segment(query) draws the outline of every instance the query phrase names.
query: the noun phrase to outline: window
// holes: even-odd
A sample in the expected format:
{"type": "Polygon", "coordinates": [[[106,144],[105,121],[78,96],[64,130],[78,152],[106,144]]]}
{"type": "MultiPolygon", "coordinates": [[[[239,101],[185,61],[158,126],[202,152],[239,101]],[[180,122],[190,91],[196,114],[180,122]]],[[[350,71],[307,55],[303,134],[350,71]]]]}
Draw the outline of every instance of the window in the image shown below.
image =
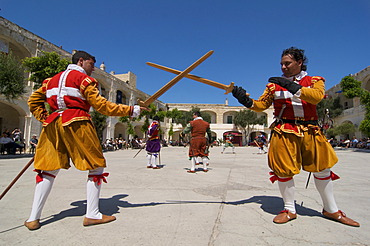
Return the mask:
{"type": "Polygon", "coordinates": [[[227,115],[227,124],[233,124],[233,116],[229,115],[228,117],[227,115]]]}
{"type": "Polygon", "coordinates": [[[117,89],[116,102],[118,104],[122,104],[122,91],[118,90],[117,89]]]}

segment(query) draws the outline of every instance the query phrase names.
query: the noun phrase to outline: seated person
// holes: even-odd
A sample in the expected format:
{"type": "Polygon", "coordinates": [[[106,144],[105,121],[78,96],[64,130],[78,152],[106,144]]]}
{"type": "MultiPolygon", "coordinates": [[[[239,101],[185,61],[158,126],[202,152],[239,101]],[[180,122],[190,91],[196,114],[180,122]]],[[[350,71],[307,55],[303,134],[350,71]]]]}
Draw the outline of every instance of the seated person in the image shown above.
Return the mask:
{"type": "Polygon", "coordinates": [[[29,142],[30,146],[30,153],[34,154],[32,153],[34,153],[38,143],[38,140],[36,135],[33,135],[29,142]]]}
{"type": "Polygon", "coordinates": [[[0,136],[0,142],[4,147],[4,148],[7,152],[7,154],[15,154],[17,148],[22,149],[23,149],[23,146],[22,146],[17,143],[15,143],[13,139],[9,137],[7,133],[5,132],[4,131],[1,138],[0,136]]]}

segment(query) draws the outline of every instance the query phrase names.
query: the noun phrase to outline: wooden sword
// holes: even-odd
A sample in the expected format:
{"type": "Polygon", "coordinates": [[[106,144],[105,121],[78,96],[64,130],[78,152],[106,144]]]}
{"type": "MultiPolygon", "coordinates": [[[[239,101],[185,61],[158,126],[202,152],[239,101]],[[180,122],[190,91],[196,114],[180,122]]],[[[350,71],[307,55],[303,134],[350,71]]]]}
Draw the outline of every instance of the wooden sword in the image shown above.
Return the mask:
{"type": "Polygon", "coordinates": [[[154,101],[168,90],[180,80],[193,70],[210,56],[212,55],[214,51],[212,50],[208,52],[195,62],[183,71],[179,71],[178,75],[161,88],[144,102],[140,100],[139,101],[139,105],[145,107],[147,107],[154,101]]]}
{"type": "MultiPolygon", "coordinates": [[[[187,74],[185,77],[214,87],[225,90],[226,91],[225,94],[231,93],[234,87],[234,82],[231,82],[230,85],[225,85],[221,83],[217,82],[207,79],[197,76],[198,75],[187,74]]],[[[153,67],[169,72],[176,74],[180,74],[182,72],[181,71],[167,67],[157,64],[151,62],[147,62],[146,64],[153,67]]],[[[247,93],[247,96],[249,96],[249,93],[247,93]]]]}

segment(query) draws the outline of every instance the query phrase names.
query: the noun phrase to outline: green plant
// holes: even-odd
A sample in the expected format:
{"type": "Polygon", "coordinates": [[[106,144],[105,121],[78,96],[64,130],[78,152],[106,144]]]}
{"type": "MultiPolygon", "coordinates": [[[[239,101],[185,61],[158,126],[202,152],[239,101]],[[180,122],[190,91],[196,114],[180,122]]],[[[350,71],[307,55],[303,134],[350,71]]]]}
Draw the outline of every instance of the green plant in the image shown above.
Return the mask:
{"type": "Polygon", "coordinates": [[[4,53],[0,53],[0,94],[5,96],[7,100],[15,99],[23,95],[26,91],[25,71],[23,66],[21,62],[10,52],[8,54],[4,53]]]}

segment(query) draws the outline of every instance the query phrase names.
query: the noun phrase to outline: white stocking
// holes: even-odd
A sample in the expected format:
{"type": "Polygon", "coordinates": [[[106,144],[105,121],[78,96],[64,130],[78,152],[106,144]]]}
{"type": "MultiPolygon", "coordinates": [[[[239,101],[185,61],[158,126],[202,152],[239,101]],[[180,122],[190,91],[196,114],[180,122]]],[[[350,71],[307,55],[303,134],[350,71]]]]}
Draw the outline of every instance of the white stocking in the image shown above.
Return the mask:
{"type": "MultiPolygon", "coordinates": [[[[31,213],[29,219],[26,221],[29,222],[40,219],[42,211],[48,196],[49,195],[53,185],[55,178],[44,174],[43,176],[43,180],[42,181],[37,183],[35,189],[34,198],[31,213]]],[[[58,168],[58,170],[50,171],[46,171],[43,173],[48,173],[55,176],[58,174],[59,170],[58,168]]]]}
{"type": "Polygon", "coordinates": [[[148,153],[147,156],[148,163],[147,165],[149,168],[152,164],[152,155],[148,153]]]}
{"type": "Polygon", "coordinates": [[[152,167],[156,167],[157,165],[157,158],[158,154],[157,153],[153,153],[151,156],[151,163],[152,167]]]}
{"type": "Polygon", "coordinates": [[[295,199],[294,201],[295,193],[295,188],[294,179],[290,179],[292,180],[285,182],[278,181],[279,190],[280,190],[284,203],[284,210],[289,210],[290,212],[295,214],[296,213],[295,204],[295,199]]]}
{"type": "Polygon", "coordinates": [[[208,160],[205,156],[202,160],[203,164],[203,170],[207,170],[207,166],[208,160]]]}
{"type": "Polygon", "coordinates": [[[191,167],[191,171],[195,171],[196,159],[198,157],[192,157],[190,161],[191,161],[192,166],[191,167]]]}
{"type": "MultiPolygon", "coordinates": [[[[103,182],[99,185],[97,184],[99,183],[94,182],[92,177],[89,177],[87,183],[87,201],[86,216],[87,218],[96,219],[101,219],[102,215],[99,210],[99,199],[101,187],[103,182]]],[[[101,168],[98,168],[93,170],[89,170],[89,175],[101,175],[105,169],[100,167],[101,168]]]]}
{"type": "Polygon", "coordinates": [[[314,173],[314,177],[318,177],[314,178],[315,184],[316,187],[321,197],[323,202],[323,206],[324,210],[330,213],[334,213],[338,211],[338,208],[335,201],[333,191],[333,184],[331,178],[326,180],[322,180],[316,179],[319,178],[325,178],[330,176],[331,174],[331,169],[327,169],[317,173],[314,173]]]}

